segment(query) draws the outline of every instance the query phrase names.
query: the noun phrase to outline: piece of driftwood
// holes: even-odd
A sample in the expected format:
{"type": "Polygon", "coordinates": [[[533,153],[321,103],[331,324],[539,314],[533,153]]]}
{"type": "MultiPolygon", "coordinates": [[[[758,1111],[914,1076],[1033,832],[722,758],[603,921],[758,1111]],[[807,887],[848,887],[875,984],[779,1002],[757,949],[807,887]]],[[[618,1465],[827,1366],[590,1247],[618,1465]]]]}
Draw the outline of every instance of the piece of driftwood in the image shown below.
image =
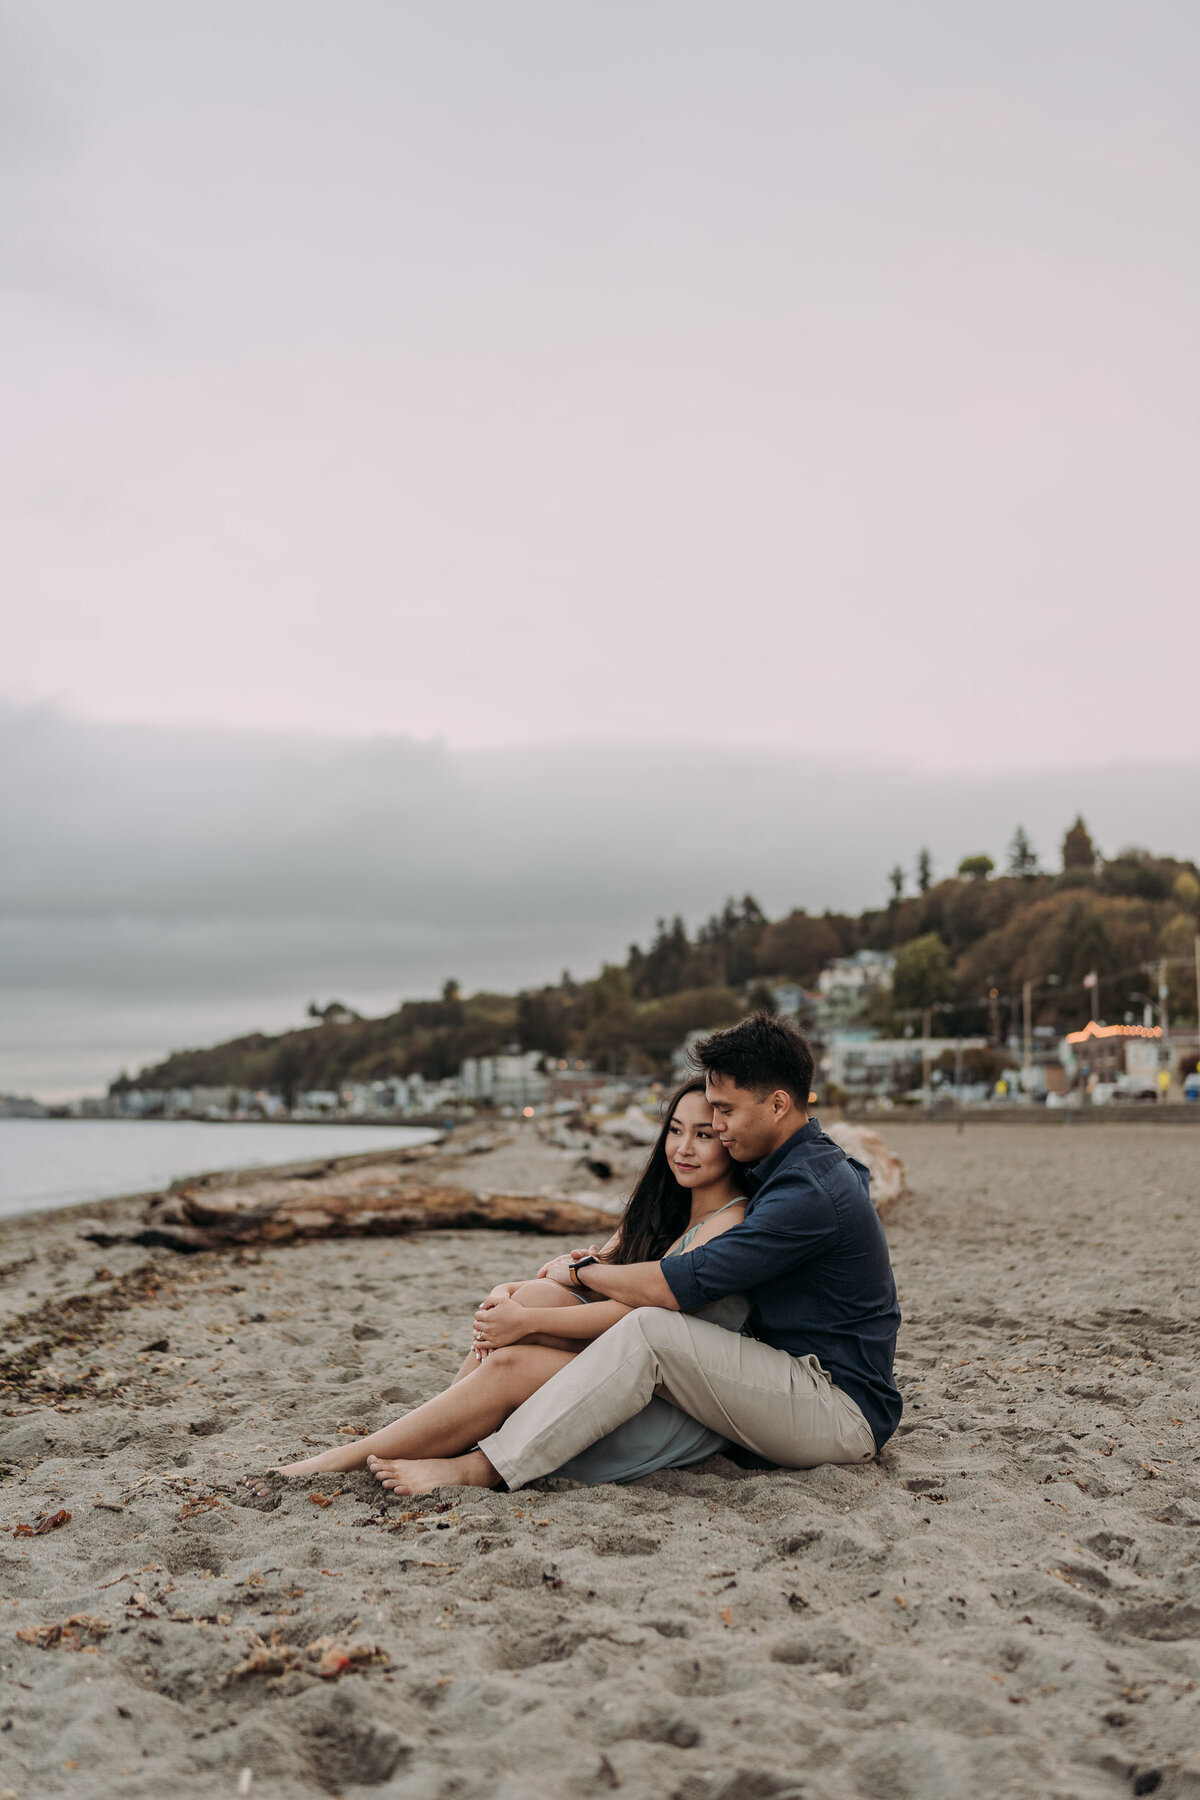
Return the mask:
{"type": "Polygon", "coordinates": [[[395,1170],[377,1166],[339,1171],[317,1179],[262,1180],[253,1185],[219,1188],[185,1186],[150,1199],[139,1225],[124,1227],[89,1221],[80,1233],[94,1243],[157,1245],[185,1252],[343,1236],[388,1235],[431,1229],[493,1229],[575,1237],[581,1243],[612,1232],[613,1215],[560,1196],[476,1192],[468,1188],[398,1179],[395,1170]]]}
{"type": "Polygon", "coordinates": [[[827,1128],[827,1133],[848,1155],[865,1164],[870,1172],[871,1198],[877,1212],[881,1213],[908,1191],[905,1165],[883,1142],[877,1134],[865,1127],[847,1122],[837,1122],[827,1128]]]}

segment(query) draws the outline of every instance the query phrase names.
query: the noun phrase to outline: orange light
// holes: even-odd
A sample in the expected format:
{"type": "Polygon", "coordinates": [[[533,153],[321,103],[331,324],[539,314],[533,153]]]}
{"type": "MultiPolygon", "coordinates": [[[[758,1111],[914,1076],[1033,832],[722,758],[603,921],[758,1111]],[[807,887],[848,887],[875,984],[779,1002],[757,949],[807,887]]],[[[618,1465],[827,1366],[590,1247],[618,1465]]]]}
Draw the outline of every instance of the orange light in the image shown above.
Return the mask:
{"type": "Polygon", "coordinates": [[[531,1106],[526,1106],[523,1110],[523,1116],[527,1118],[531,1118],[535,1116],[535,1109],[531,1106]]]}
{"type": "Polygon", "coordinates": [[[1115,1026],[1099,1026],[1095,1021],[1091,1021],[1082,1031],[1067,1034],[1066,1039],[1068,1043],[1081,1043],[1095,1039],[1108,1039],[1116,1037],[1142,1039],[1160,1039],[1162,1035],[1161,1027],[1152,1027],[1121,1025],[1115,1026]]]}

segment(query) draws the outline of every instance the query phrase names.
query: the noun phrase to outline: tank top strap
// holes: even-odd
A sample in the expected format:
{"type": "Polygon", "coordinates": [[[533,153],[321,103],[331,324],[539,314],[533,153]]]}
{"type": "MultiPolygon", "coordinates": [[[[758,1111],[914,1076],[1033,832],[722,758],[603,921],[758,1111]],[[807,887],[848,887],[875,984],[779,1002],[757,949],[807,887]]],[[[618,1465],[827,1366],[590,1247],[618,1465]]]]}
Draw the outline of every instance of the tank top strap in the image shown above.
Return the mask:
{"type": "MultiPolygon", "coordinates": [[[[671,1248],[664,1254],[671,1256],[682,1254],[688,1249],[702,1225],[708,1222],[707,1218],[688,1228],[671,1248]]],[[[745,1196],[734,1196],[736,1197],[713,1212],[708,1218],[716,1217],[721,1212],[733,1206],[745,1203],[745,1196]]]]}

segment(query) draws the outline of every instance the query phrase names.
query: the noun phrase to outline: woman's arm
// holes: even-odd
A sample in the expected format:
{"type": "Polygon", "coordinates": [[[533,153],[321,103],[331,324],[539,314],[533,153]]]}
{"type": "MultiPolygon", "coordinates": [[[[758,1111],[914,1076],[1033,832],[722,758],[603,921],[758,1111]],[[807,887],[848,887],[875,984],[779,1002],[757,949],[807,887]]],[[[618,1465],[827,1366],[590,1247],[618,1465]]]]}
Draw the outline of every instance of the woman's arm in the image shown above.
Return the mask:
{"type": "Polygon", "coordinates": [[[557,1307],[527,1307],[509,1300],[493,1301],[485,1301],[475,1316],[475,1329],[482,1346],[490,1350],[536,1336],[578,1340],[581,1344],[599,1336],[628,1312],[631,1308],[613,1301],[557,1307]]]}
{"type": "MultiPolygon", "coordinates": [[[[488,1302],[500,1299],[511,1299],[515,1291],[532,1278],[526,1277],[519,1280],[497,1284],[487,1295],[488,1302]]],[[[604,1260],[614,1252],[619,1242],[619,1231],[616,1231],[602,1246],[591,1245],[587,1252],[604,1260]]],[[[567,1254],[574,1259],[586,1253],[582,1250],[577,1249],[567,1254]]]]}
{"type": "MultiPolygon", "coordinates": [[[[624,1311],[640,1306],[651,1306],[680,1311],[678,1302],[662,1271],[661,1262],[614,1265],[594,1262],[581,1269],[577,1283],[570,1273],[574,1255],[557,1258],[544,1266],[539,1275],[571,1288],[581,1284],[592,1292],[622,1303],[624,1311]]],[[[693,1243],[680,1260],[690,1256],[691,1251],[722,1236],[744,1220],[744,1208],[731,1207],[705,1222],[693,1243]]],[[[596,1306],[587,1306],[585,1311],[604,1310],[596,1306]]]]}

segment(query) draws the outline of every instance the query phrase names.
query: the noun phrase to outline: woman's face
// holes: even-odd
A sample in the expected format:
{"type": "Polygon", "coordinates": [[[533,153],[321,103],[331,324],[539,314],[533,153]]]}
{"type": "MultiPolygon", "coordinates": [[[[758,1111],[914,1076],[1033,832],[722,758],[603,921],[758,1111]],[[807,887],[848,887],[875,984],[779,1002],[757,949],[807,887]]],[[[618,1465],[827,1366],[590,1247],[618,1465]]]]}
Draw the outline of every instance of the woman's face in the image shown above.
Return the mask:
{"type": "Polygon", "coordinates": [[[730,1168],[731,1159],[712,1126],[713,1110],[702,1091],[685,1094],[678,1104],[668,1127],[665,1149],[669,1165],[680,1185],[690,1189],[705,1186],[722,1178],[730,1168]]]}

